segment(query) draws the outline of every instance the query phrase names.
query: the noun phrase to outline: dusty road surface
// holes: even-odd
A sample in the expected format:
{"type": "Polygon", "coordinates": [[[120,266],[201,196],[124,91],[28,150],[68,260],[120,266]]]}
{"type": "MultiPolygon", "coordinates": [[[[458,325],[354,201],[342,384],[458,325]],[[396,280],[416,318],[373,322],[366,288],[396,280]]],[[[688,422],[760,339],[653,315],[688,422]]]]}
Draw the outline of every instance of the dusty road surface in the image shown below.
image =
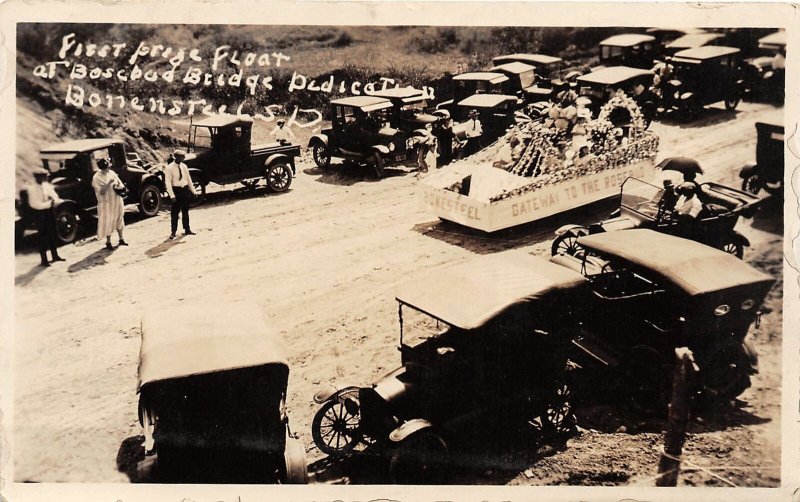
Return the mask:
{"type": "MultiPolygon", "coordinates": [[[[15,431],[15,481],[123,482],[140,440],[137,418],[136,372],[140,338],[139,319],[148,306],[248,300],[256,303],[285,342],[291,366],[288,402],[291,425],[306,441],[315,481],[334,483],[387,482],[380,463],[328,463],[312,444],[310,426],[316,408],[310,399],[321,382],[368,384],[399,364],[394,288],[403,282],[422,279],[430,270],[513,247],[533,254],[548,253],[553,230],[566,223],[587,223],[607,216],[613,201],[489,236],[441,222],[421,208],[417,198],[418,178],[407,170],[387,169],[388,177],[377,182],[369,173],[335,164],[330,172],[320,172],[306,155],[289,192],[277,195],[228,187],[210,194],[208,203],[191,211],[195,235],[168,242],[169,216],[165,211],[153,219],[139,220],[131,213],[125,237],[131,246],[108,252],[93,240],[62,248],[66,262],[42,270],[28,241],[16,258],[15,431]]],[[[454,482],[510,484],[651,484],[656,470],[663,422],[644,419],[621,408],[600,403],[577,410],[581,433],[563,445],[539,447],[523,436],[477,456],[488,462],[462,472],[454,482]]],[[[681,484],[778,486],[780,477],[780,419],[782,287],[780,281],[767,299],[772,310],[755,334],[762,370],[739,401],[704,413],[691,425],[686,457],[697,467],[681,475],[681,484]]],[[[738,184],[737,170],[755,151],[755,121],[782,121],[782,109],[745,102],[735,114],[712,108],[703,119],[690,125],[657,123],[652,128],[662,136],[659,159],[677,154],[696,157],[707,170],[707,179],[738,184]]],[[[781,279],[782,211],[769,208],[752,220],[740,223],[740,229],[754,244],[744,253],[747,262],[781,279]]]]}

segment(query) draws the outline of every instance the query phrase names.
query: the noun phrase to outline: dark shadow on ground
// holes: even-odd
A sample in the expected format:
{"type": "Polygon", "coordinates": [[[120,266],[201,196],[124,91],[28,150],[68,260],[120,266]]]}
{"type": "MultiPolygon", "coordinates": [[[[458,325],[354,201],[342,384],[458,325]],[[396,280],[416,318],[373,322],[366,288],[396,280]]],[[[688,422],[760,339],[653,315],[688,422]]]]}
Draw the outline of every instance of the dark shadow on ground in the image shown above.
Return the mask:
{"type": "Polygon", "coordinates": [[[436,220],[416,225],[412,229],[424,235],[465,249],[478,254],[487,254],[522,247],[539,243],[543,241],[551,241],[556,237],[555,231],[563,225],[572,224],[587,225],[608,218],[610,213],[619,206],[619,197],[615,196],[589,205],[574,209],[532,222],[492,233],[488,233],[445,220],[436,220]]]}
{"type": "Polygon", "coordinates": [[[171,240],[168,239],[145,251],[145,255],[151,258],[156,258],[161,256],[167,251],[173,247],[183,243],[184,235],[178,235],[175,239],[171,240]]]}
{"type": "Polygon", "coordinates": [[[735,120],[739,113],[737,110],[729,111],[723,108],[711,108],[705,107],[695,120],[687,121],[681,117],[680,112],[672,111],[665,114],[658,118],[658,122],[670,125],[675,125],[682,129],[700,128],[735,120]]]}
{"type": "MultiPolygon", "coordinates": [[[[768,196],[760,203],[758,211],[754,214],[752,224],[753,228],[778,235],[782,236],[784,228],[783,199],[780,197],[768,196]]],[[[763,193],[758,196],[763,196],[763,193]]]]}
{"type": "MultiPolygon", "coordinates": [[[[27,272],[23,274],[19,275],[15,277],[15,286],[25,287],[29,284],[41,273],[48,268],[37,264],[27,272]]],[[[54,266],[62,262],[57,262],[54,266]]]]}
{"type": "Polygon", "coordinates": [[[344,186],[351,186],[357,183],[364,182],[379,182],[381,179],[408,175],[416,172],[415,168],[389,167],[384,167],[383,178],[378,178],[372,167],[367,165],[363,165],[353,162],[344,161],[340,163],[333,163],[326,169],[322,169],[318,167],[307,168],[303,170],[304,174],[317,177],[315,181],[326,184],[344,186]]]}
{"type": "Polygon", "coordinates": [[[79,261],[70,265],[67,270],[69,273],[73,273],[85,270],[97,266],[106,265],[106,258],[112,254],[117,248],[110,250],[103,247],[95,251],[79,261]]]}
{"type": "Polygon", "coordinates": [[[137,467],[139,462],[145,459],[144,448],[144,435],[138,435],[129,437],[123,440],[118,450],[116,461],[117,470],[127,475],[129,479],[132,483],[143,482],[152,482],[153,480],[148,478],[138,471],[137,467]]]}

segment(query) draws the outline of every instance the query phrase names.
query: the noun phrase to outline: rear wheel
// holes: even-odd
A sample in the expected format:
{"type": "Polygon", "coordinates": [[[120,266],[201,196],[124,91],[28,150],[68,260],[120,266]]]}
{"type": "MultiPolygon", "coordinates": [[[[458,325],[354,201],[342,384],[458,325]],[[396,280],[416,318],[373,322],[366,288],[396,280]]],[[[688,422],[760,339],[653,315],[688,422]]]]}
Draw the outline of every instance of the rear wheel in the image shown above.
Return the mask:
{"type": "Polygon", "coordinates": [[[735,238],[735,236],[731,235],[726,238],[721,247],[722,250],[737,257],[742,260],[744,251],[744,245],[740,240],[735,238]]]}
{"type": "Polygon", "coordinates": [[[392,482],[398,484],[442,484],[447,471],[448,448],[445,442],[440,436],[429,430],[423,430],[412,435],[404,440],[400,444],[392,453],[389,470],[392,482]]]}
{"type": "Polygon", "coordinates": [[[312,155],[315,162],[319,168],[324,169],[328,169],[330,165],[331,155],[329,147],[321,141],[315,141],[312,146],[312,155]]]}
{"type": "Polygon", "coordinates": [[[139,195],[139,211],[146,217],[152,217],[158,214],[161,206],[161,191],[158,186],[150,183],[143,186],[139,195]]]}
{"type": "Polygon", "coordinates": [[[743,180],[742,185],[742,190],[757,195],[761,188],[760,180],[757,174],[753,174],[743,180]]]}
{"type": "Polygon", "coordinates": [[[285,471],[285,476],[283,481],[288,484],[308,484],[308,469],[306,460],[305,449],[301,441],[291,437],[287,439],[284,453],[285,471]]]}
{"type": "Polygon", "coordinates": [[[74,242],[77,237],[79,229],[79,224],[75,209],[71,206],[62,205],[56,208],[55,213],[55,222],[56,234],[58,241],[64,244],[68,244],[74,242]]]}
{"type": "Polygon", "coordinates": [[[361,439],[360,422],[360,413],[354,401],[342,402],[337,399],[333,399],[324,403],[314,417],[312,424],[312,435],[315,445],[324,453],[331,456],[342,456],[352,451],[361,439]]]}
{"type": "Polygon", "coordinates": [[[289,165],[282,161],[278,161],[273,163],[269,168],[267,173],[266,180],[269,187],[272,191],[278,193],[286,191],[292,183],[292,174],[289,165]]]}
{"type": "Polygon", "coordinates": [[[579,245],[577,241],[579,236],[575,232],[568,231],[556,238],[553,242],[551,248],[551,256],[562,255],[578,256],[584,253],[583,247],[579,245]]]}
{"type": "Polygon", "coordinates": [[[384,161],[380,153],[376,152],[370,157],[369,162],[373,167],[375,173],[378,179],[381,179],[384,175],[384,161]]]}
{"type": "Polygon", "coordinates": [[[739,347],[727,347],[713,355],[713,360],[703,370],[704,392],[710,399],[734,399],[747,389],[750,385],[750,363],[744,351],[739,347]]]}
{"type": "Polygon", "coordinates": [[[627,355],[624,376],[629,393],[629,402],[634,409],[640,412],[651,414],[660,414],[665,411],[669,400],[670,374],[667,370],[663,360],[659,353],[651,347],[645,346],[635,346],[627,355]]]}

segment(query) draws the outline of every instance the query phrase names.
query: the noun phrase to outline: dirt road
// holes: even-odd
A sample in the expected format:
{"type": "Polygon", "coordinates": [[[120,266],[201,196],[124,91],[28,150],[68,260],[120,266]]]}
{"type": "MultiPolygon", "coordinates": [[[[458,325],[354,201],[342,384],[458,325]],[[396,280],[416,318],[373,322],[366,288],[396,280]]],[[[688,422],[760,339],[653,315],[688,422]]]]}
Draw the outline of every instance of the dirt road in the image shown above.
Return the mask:
{"type": "MultiPolygon", "coordinates": [[[[169,214],[138,222],[133,214],[125,234],[130,246],[107,253],[96,240],[65,247],[61,253],[68,261],[45,270],[38,268],[38,255],[27,250],[16,258],[15,481],[127,482],[129,477],[118,470],[118,452],[138,440],[136,377],[141,315],[150,305],[247,300],[257,303],[285,342],[292,369],[287,403],[293,429],[303,435],[312,462],[323,457],[312,445],[310,426],[316,408],[310,399],[320,382],[369,383],[399,363],[394,288],[400,283],[423,278],[431,269],[511,247],[535,254],[548,253],[553,230],[562,224],[594,221],[605,216],[613,204],[606,203],[489,236],[440,222],[420,207],[416,194],[419,179],[404,170],[387,169],[387,179],[374,180],[370,173],[334,166],[331,172],[321,173],[306,156],[289,192],[278,195],[229,188],[211,193],[207,204],[191,211],[195,235],[168,242],[169,214]]],[[[780,439],[780,395],[781,291],[778,285],[768,300],[773,308],[757,334],[762,370],[742,399],[747,404],[694,425],[688,449],[697,465],[721,464],[742,469],[722,473],[738,484],[773,487],[779,483],[780,439]]],[[[585,432],[549,458],[521,452],[512,469],[502,473],[481,471],[467,483],[556,484],[643,482],[656,471],[659,424],[636,427],[635,418],[610,416],[596,406],[580,415],[585,432]]],[[[782,109],[745,102],[734,115],[715,108],[694,125],[654,124],[653,129],[662,136],[659,159],[677,154],[696,157],[707,170],[706,178],[738,185],[737,168],[755,155],[755,121],[782,120],[782,109]]],[[[744,257],[760,268],[781,277],[782,227],[778,210],[740,225],[753,244],[744,257]]],[[[341,470],[315,465],[318,481],[345,482],[341,470]]],[[[686,484],[723,483],[698,470],[681,480],[686,484]]]]}

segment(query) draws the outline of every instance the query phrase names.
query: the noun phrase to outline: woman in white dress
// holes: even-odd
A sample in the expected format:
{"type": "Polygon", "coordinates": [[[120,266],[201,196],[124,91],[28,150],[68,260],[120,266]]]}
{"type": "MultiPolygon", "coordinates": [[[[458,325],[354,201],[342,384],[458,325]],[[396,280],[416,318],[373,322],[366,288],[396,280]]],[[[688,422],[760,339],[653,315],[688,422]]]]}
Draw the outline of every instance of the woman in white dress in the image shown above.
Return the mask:
{"type": "Polygon", "coordinates": [[[97,163],[98,169],[93,178],[92,183],[98,203],[97,208],[98,219],[97,230],[98,240],[106,239],[106,249],[113,250],[111,242],[111,235],[115,229],[119,237],[119,246],[128,246],[123,238],[124,220],[124,205],[122,197],[114,190],[124,186],[117,174],[109,168],[111,164],[105,159],[98,159],[97,163]]]}

